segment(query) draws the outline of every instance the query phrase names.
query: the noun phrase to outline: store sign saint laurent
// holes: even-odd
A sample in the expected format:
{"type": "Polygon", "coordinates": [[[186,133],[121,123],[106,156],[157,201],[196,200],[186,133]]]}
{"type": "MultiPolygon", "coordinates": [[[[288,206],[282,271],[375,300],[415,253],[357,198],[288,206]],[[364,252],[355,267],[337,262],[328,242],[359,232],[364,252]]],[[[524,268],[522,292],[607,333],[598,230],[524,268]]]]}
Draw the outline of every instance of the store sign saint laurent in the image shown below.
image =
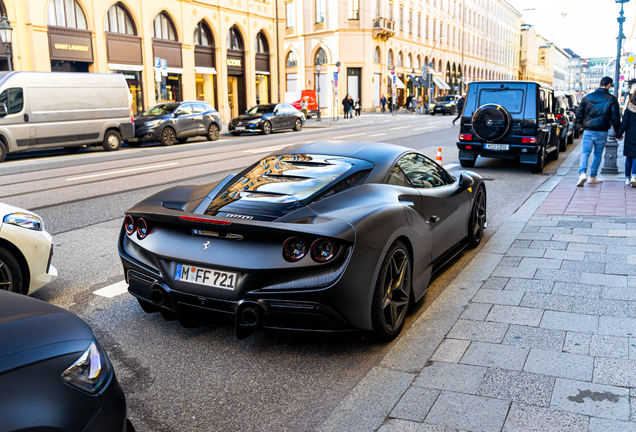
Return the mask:
{"type": "Polygon", "coordinates": [[[54,43],[54,48],[58,50],[79,51],[88,52],[89,50],[89,46],[79,45],[72,45],[68,44],[54,43]]]}
{"type": "Polygon", "coordinates": [[[227,59],[227,66],[232,66],[241,67],[242,65],[241,59],[227,59]]]}

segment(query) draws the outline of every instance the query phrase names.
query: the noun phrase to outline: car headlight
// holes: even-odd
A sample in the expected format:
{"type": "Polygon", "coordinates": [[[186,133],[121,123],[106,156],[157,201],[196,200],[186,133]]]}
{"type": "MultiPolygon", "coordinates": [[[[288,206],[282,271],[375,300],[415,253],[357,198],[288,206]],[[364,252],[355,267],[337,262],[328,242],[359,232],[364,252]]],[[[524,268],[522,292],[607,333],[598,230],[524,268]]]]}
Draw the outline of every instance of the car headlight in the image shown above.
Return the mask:
{"type": "Polygon", "coordinates": [[[260,121],[260,119],[256,119],[249,121],[249,124],[258,124],[260,121]]]}
{"type": "Polygon", "coordinates": [[[32,214],[22,213],[13,213],[5,216],[3,220],[4,223],[16,225],[24,228],[39,231],[43,231],[43,222],[41,218],[32,214]]]}
{"type": "Polygon", "coordinates": [[[159,119],[157,120],[155,120],[147,122],[143,125],[149,127],[154,126],[159,124],[164,120],[159,119]]]}
{"type": "Polygon", "coordinates": [[[94,394],[99,391],[106,381],[110,373],[111,367],[110,363],[104,351],[96,339],[95,339],[78,360],[62,373],[62,379],[67,383],[81,390],[94,394]]]}

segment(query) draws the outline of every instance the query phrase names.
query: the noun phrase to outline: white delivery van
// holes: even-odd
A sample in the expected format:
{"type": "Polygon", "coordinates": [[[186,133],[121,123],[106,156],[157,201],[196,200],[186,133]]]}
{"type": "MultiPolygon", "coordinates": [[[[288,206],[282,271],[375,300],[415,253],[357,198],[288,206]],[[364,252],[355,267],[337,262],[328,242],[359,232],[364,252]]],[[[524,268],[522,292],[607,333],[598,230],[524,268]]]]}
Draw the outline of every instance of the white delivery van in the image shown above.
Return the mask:
{"type": "Polygon", "coordinates": [[[122,142],[134,136],[130,94],[124,77],[120,74],[68,73],[55,72],[1,72],[0,77],[0,162],[10,153],[34,149],[62,147],[72,150],[88,145],[102,145],[106,151],[118,150],[122,142]]]}

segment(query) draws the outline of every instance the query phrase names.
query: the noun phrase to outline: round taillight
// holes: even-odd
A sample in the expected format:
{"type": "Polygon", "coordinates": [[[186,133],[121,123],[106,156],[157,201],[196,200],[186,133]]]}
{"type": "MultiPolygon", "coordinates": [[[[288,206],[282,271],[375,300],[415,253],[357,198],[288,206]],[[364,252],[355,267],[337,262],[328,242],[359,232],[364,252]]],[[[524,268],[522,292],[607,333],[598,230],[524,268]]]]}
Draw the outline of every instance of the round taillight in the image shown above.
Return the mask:
{"type": "Polygon", "coordinates": [[[298,237],[291,237],[284,242],[283,249],[283,255],[286,260],[291,262],[297,261],[301,259],[306,255],[307,251],[307,245],[305,241],[298,237]]]}
{"type": "Polygon", "coordinates": [[[149,228],[147,223],[143,218],[139,218],[137,221],[137,237],[141,240],[145,238],[148,234],[149,232],[149,228]]]}
{"type": "Polygon", "coordinates": [[[334,257],[336,252],[336,248],[335,244],[331,241],[327,239],[322,238],[313,242],[311,249],[311,256],[313,260],[317,262],[322,263],[326,262],[330,260],[334,257]]]}
{"type": "Polygon", "coordinates": [[[126,232],[128,235],[132,235],[135,231],[136,228],[134,219],[131,215],[127,215],[125,218],[125,222],[124,223],[126,232]]]}

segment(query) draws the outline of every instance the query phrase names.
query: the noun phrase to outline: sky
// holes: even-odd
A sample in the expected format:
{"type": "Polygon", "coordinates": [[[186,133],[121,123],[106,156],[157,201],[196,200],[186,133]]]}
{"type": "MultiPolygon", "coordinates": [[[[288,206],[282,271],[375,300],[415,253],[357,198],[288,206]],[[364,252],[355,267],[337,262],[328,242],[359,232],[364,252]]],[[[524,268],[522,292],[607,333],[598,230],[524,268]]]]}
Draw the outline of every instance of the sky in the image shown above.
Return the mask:
{"type": "MultiPolygon", "coordinates": [[[[620,5],[613,0],[507,0],[513,7],[523,14],[522,21],[535,27],[537,33],[562,48],[569,48],[583,58],[596,57],[616,57],[616,39],[618,35],[618,24],[617,19],[620,12],[620,5]]],[[[632,51],[636,51],[636,34],[633,30],[636,16],[636,0],[632,0],[624,5],[626,19],[623,32],[627,38],[627,45],[632,51]]]]}

